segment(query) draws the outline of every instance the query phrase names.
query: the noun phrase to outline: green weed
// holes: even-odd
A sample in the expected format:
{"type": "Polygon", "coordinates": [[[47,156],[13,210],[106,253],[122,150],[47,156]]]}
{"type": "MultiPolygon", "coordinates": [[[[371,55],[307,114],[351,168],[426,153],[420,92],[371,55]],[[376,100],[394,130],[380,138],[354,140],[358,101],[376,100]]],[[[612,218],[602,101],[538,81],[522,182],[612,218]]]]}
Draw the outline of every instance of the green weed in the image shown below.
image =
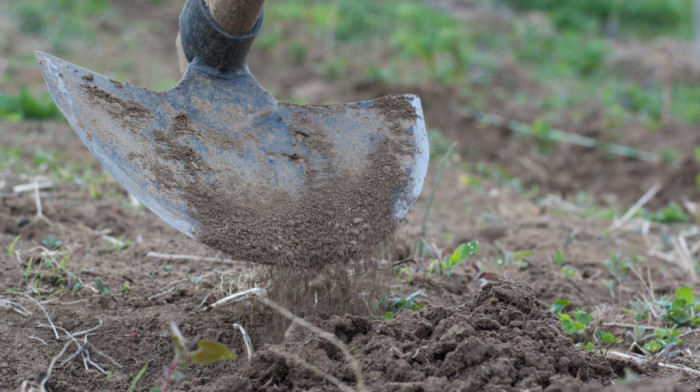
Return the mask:
{"type": "Polygon", "coordinates": [[[110,295],[111,293],[111,289],[103,283],[103,282],[100,278],[96,278],[96,288],[100,294],[101,296],[106,297],[110,295]]]}
{"type": "Polygon", "coordinates": [[[656,222],[668,224],[681,223],[687,223],[691,222],[691,218],[685,211],[681,205],[673,201],[665,207],[657,211],[652,213],[644,211],[642,213],[648,220],[656,222]]]}
{"type": "Polygon", "coordinates": [[[17,20],[20,28],[23,32],[43,37],[49,40],[54,51],[61,52],[66,52],[70,47],[69,43],[77,38],[89,43],[94,43],[96,30],[91,22],[97,16],[106,12],[110,4],[110,0],[71,1],[73,0],[9,0],[9,11],[17,20]]]}
{"type": "Polygon", "coordinates": [[[661,34],[684,37],[690,37],[692,33],[692,2],[685,0],[669,0],[665,1],[651,0],[620,1],[598,0],[571,0],[567,1],[551,0],[495,0],[501,3],[507,4],[517,10],[540,10],[548,13],[558,29],[575,32],[601,32],[613,22],[617,23],[622,31],[643,37],[656,36],[661,34]]]}
{"type": "Polygon", "coordinates": [[[596,339],[604,345],[605,349],[603,353],[604,357],[612,345],[622,342],[624,339],[617,337],[610,333],[606,333],[600,330],[596,330],[595,333],[596,339]]]}
{"type": "Polygon", "coordinates": [[[623,255],[616,253],[612,253],[609,258],[605,260],[603,264],[614,279],[619,284],[628,279],[628,275],[633,267],[633,262],[636,262],[636,257],[632,260],[626,259],[623,255]]]}
{"type": "Polygon", "coordinates": [[[458,266],[471,256],[479,252],[478,241],[470,241],[472,242],[460,244],[451,254],[443,255],[441,251],[433,249],[436,253],[435,258],[431,259],[428,270],[429,274],[437,273],[446,275],[448,277],[453,275],[457,266],[458,266]]]}
{"type": "Polygon", "coordinates": [[[565,314],[563,313],[559,313],[559,317],[561,318],[561,325],[563,332],[569,335],[576,336],[582,335],[587,337],[586,329],[589,324],[593,321],[592,316],[581,309],[577,307],[572,315],[565,314]]]}
{"type": "Polygon", "coordinates": [[[134,244],[131,242],[125,241],[123,240],[123,236],[121,236],[112,244],[114,253],[115,252],[119,252],[126,249],[132,245],[134,244]]]}
{"type": "Polygon", "coordinates": [[[688,287],[682,287],[675,292],[673,300],[660,300],[658,303],[663,310],[667,311],[660,317],[680,326],[694,326],[700,324],[700,317],[697,316],[698,311],[700,311],[700,303],[696,300],[692,289],[688,287]]]}
{"type": "Polygon", "coordinates": [[[434,200],[434,197],[441,179],[443,173],[449,159],[456,145],[455,143],[452,143],[443,156],[435,179],[431,191],[427,204],[421,227],[421,240],[418,244],[418,257],[421,258],[424,256],[425,244],[424,240],[427,233],[427,227],[428,221],[434,200]]]}
{"type": "Polygon", "coordinates": [[[53,250],[63,245],[63,241],[59,240],[56,239],[53,234],[49,234],[48,236],[41,240],[40,244],[44,247],[49,250],[53,250]]]}
{"type": "Polygon", "coordinates": [[[144,365],[139,371],[132,381],[129,388],[128,392],[134,392],[137,384],[143,376],[147,370],[148,369],[148,365],[144,365]]]}
{"type": "Polygon", "coordinates": [[[21,235],[17,235],[13,241],[7,247],[7,256],[10,257],[14,254],[14,249],[21,237],[21,235]]]}
{"type": "Polygon", "coordinates": [[[227,347],[217,342],[209,340],[200,340],[196,342],[196,349],[192,349],[189,341],[184,337],[175,323],[171,323],[171,336],[174,347],[175,354],[173,359],[165,371],[163,383],[161,388],[155,390],[166,391],[171,382],[177,383],[185,379],[184,373],[190,364],[198,364],[207,365],[222,361],[235,360],[238,356],[227,347]]]}
{"type": "Polygon", "coordinates": [[[46,94],[41,97],[37,97],[32,94],[27,87],[23,85],[17,95],[0,94],[0,120],[12,122],[19,122],[28,119],[45,119],[58,118],[60,115],[58,108],[51,97],[46,94]]]}
{"type": "Polygon", "coordinates": [[[382,318],[385,320],[389,320],[393,319],[402,312],[408,310],[419,311],[424,308],[425,304],[418,299],[428,297],[421,289],[405,297],[401,297],[389,298],[385,297],[381,300],[383,308],[384,307],[392,310],[385,312],[382,318]]]}
{"type": "Polygon", "coordinates": [[[675,325],[669,328],[658,328],[654,329],[655,339],[648,342],[643,345],[644,350],[650,353],[657,353],[663,350],[668,346],[674,345],[672,347],[681,345],[683,341],[679,339],[682,332],[676,329],[675,325]]]}
{"type": "Polygon", "coordinates": [[[74,272],[69,269],[68,262],[70,258],[70,254],[65,253],[59,254],[54,253],[37,257],[33,255],[28,259],[24,274],[24,281],[30,285],[37,296],[42,297],[44,294],[48,294],[48,298],[66,293],[73,295],[81,291],[84,286],[80,278],[81,272],[74,272]]]}

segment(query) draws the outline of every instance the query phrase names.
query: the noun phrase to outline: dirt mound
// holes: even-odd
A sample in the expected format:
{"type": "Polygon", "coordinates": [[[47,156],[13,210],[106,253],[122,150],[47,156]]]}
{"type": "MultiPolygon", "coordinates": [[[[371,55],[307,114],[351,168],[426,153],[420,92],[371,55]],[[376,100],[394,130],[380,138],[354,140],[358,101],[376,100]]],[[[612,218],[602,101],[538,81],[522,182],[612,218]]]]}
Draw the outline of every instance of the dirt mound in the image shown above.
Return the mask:
{"type": "MultiPolygon", "coordinates": [[[[571,340],[560,331],[558,319],[539,304],[529,286],[523,283],[495,282],[485,286],[471,302],[457,308],[430,307],[420,312],[404,312],[394,320],[377,323],[358,317],[334,317],[321,325],[348,344],[361,364],[368,389],[397,391],[406,390],[438,391],[455,390],[500,390],[545,389],[554,383],[558,385],[583,381],[589,386],[609,383],[616,375],[605,359],[582,351],[573,345],[571,340]]],[[[294,327],[281,346],[265,345],[244,371],[220,385],[218,390],[330,390],[334,388],[297,363],[296,355],[346,383],[354,384],[355,377],[339,350],[318,337],[294,327]]]]}

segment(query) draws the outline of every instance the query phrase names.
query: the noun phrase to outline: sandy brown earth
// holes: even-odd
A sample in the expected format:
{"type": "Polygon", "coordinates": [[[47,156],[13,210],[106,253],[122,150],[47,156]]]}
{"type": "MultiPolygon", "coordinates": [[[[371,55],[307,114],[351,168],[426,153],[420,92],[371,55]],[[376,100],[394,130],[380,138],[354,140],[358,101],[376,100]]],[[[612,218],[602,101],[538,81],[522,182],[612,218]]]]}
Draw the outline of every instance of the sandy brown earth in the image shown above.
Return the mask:
{"type": "MultiPolygon", "coordinates": [[[[417,93],[423,100],[428,124],[460,144],[437,189],[425,237],[438,248],[478,239],[482,252],[448,276],[428,273],[427,261],[412,263],[413,249],[420,237],[423,213],[439,165],[433,161],[424,192],[415,211],[378,257],[349,264],[347,270],[335,268],[312,271],[270,270],[255,264],[226,260],[226,256],[183,236],[148,211],[132,203],[125,191],[106,174],[62,120],[0,124],[0,146],[20,149],[21,154],[0,170],[0,319],[0,391],[25,391],[47,379],[46,391],[126,391],[135,382],[136,392],[163,387],[164,375],[176,355],[170,325],[173,321],[192,347],[199,339],[214,340],[232,349],[240,358],[208,365],[190,365],[168,385],[168,391],[331,391],[342,385],[357,390],[426,391],[700,391],[697,332],[684,327],[681,351],[671,358],[621,359],[632,344],[629,325],[662,326],[660,318],[638,321],[624,311],[633,301],[663,296],[695,281],[695,267],[681,262],[673,245],[682,239],[692,247],[699,239],[693,224],[669,226],[633,219],[621,223],[599,218],[572,197],[583,190],[601,202],[614,194],[618,217],[656,182],[663,189],[648,205],[663,206],[669,200],[698,200],[694,179],[698,165],[688,158],[678,166],[660,166],[627,159],[603,157],[597,152],[564,145],[544,156],[529,142],[515,139],[505,130],[483,128],[452,109],[461,103],[458,92],[442,86],[392,86],[355,80],[327,81],[312,67],[290,67],[281,53],[255,52],[249,63],[260,82],[281,98],[301,98],[312,102],[357,101],[387,94],[417,93]],[[545,309],[561,298],[593,315],[590,331],[601,328],[625,339],[604,354],[580,349],[581,339],[563,334],[558,318],[545,309]],[[292,325],[276,311],[252,300],[208,310],[204,308],[225,296],[255,287],[268,287],[273,298],[339,340],[350,352],[358,368],[329,340],[298,325],[292,325]],[[404,310],[392,320],[383,320],[382,298],[410,295],[420,289],[427,294],[423,311],[404,310]],[[540,191],[533,197],[514,182],[476,171],[478,164],[500,165],[540,191]],[[604,263],[614,252],[632,260],[635,270],[618,283],[604,263]],[[34,191],[14,193],[13,186],[31,183],[40,174],[52,185],[38,193],[43,216],[38,216],[34,191]],[[565,276],[553,261],[554,252],[561,249],[574,274],[565,276]],[[249,362],[241,333],[233,324],[241,324],[250,335],[255,354],[249,362]],[[411,280],[390,265],[399,261],[413,273],[411,280]],[[152,253],[189,256],[179,261],[152,253]],[[519,251],[530,251],[522,260],[512,258],[519,251]],[[76,342],[65,340],[68,333],[77,334],[76,342]]],[[[136,64],[132,82],[146,85],[154,72],[177,79],[176,56],[169,48],[175,33],[173,23],[164,23],[162,29],[144,40],[137,50],[150,54],[136,64]]],[[[123,10],[130,19],[176,20],[177,6],[131,5],[123,10]]],[[[663,143],[690,155],[696,136],[691,126],[672,124],[663,143]]],[[[492,111],[510,118],[531,121],[533,114],[492,99],[492,111]]],[[[639,137],[634,123],[622,134],[634,147],[654,149],[657,142],[639,137]]],[[[115,49],[103,48],[87,57],[96,64],[109,64],[115,49]]],[[[40,87],[39,70],[19,72],[18,79],[40,87]]],[[[515,88],[534,91],[510,72],[515,88]]],[[[586,129],[568,129],[595,136],[595,120],[586,129]]]]}

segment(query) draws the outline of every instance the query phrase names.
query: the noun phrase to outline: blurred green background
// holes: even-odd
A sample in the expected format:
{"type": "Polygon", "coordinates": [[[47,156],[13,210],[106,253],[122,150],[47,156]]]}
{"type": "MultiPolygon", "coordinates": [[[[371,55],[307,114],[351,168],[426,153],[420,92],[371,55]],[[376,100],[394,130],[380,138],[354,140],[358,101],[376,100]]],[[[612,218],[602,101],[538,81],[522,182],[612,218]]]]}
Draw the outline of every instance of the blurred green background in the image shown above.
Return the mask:
{"type": "MultiPolygon", "coordinates": [[[[295,67],[304,66],[328,80],[347,79],[414,85],[445,85],[458,89],[472,107],[483,108],[489,99],[507,99],[540,110],[545,117],[556,117],[556,111],[574,110],[587,102],[600,102],[606,109],[607,123],[616,124],[631,117],[641,121],[650,129],[658,128],[662,118],[662,78],[653,70],[631,70],[619,59],[617,46],[627,45],[639,51],[649,50],[645,57],[656,57],[659,51],[649,46],[662,40],[689,45],[694,39],[693,2],[689,0],[484,0],[480,1],[316,0],[269,0],[266,9],[266,23],[256,45],[257,49],[284,54],[284,60],[295,67]],[[515,72],[525,72],[529,83],[548,90],[547,94],[533,94],[513,86],[502,86],[506,67],[516,67],[515,72]]],[[[183,2],[179,0],[112,1],[108,0],[3,0],[0,6],[2,21],[0,47],[4,55],[0,63],[0,117],[5,121],[57,116],[40,87],[33,61],[33,49],[41,49],[82,62],[117,79],[157,89],[167,89],[177,81],[178,73],[157,62],[161,58],[149,58],[149,48],[158,45],[147,38],[154,35],[161,39],[160,45],[171,50],[173,38],[164,33],[175,33],[177,13],[183,2]]],[[[700,105],[688,104],[700,98],[700,89],[696,86],[695,73],[687,72],[678,76],[673,88],[672,118],[687,123],[700,123],[700,105]]],[[[644,60],[635,66],[644,67],[644,60]]]]}

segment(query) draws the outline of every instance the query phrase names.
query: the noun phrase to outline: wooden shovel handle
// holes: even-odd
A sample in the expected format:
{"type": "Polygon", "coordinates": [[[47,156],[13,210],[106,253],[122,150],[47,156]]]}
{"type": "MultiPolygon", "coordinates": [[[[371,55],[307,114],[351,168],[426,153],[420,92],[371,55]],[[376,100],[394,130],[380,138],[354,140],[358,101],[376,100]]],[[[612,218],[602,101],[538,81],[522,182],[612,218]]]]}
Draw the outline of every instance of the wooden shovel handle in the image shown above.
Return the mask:
{"type": "Polygon", "coordinates": [[[254,27],[263,5],[264,0],[206,0],[211,14],[213,18],[223,29],[232,34],[238,35],[242,35],[251,31],[254,27]]]}

